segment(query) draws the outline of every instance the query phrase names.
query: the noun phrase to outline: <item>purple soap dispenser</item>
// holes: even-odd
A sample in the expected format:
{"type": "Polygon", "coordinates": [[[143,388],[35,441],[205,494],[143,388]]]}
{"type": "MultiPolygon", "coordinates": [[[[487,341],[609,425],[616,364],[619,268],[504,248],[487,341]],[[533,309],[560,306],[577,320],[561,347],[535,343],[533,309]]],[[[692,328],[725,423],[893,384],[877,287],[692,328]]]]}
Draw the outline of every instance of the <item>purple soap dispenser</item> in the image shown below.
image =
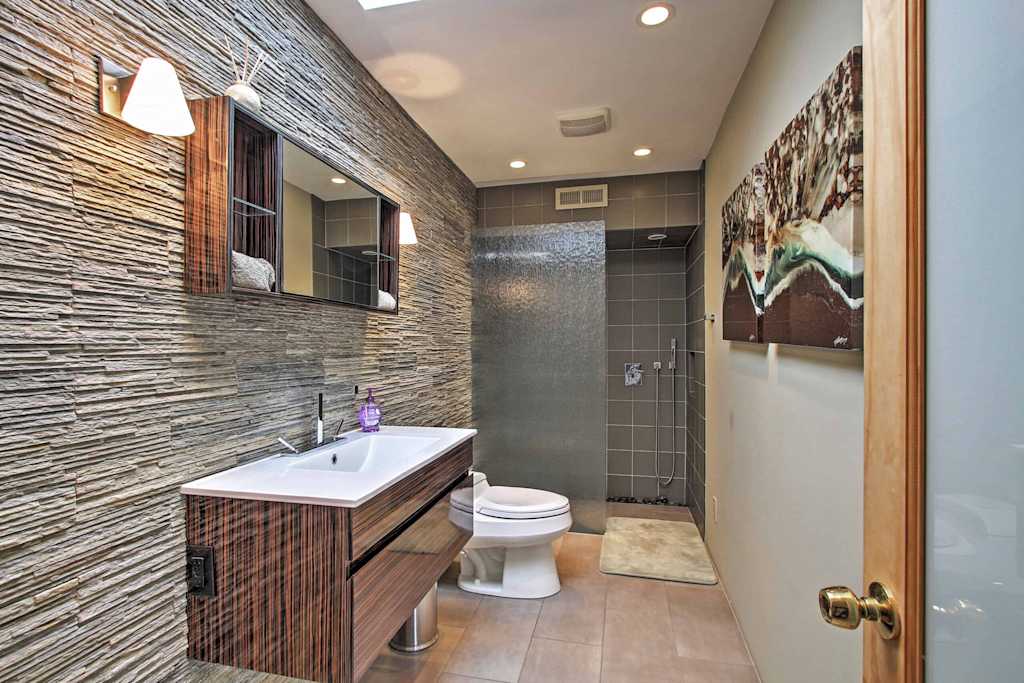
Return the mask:
{"type": "Polygon", "coordinates": [[[375,402],[373,394],[373,388],[368,388],[368,394],[366,403],[359,409],[358,418],[362,432],[378,432],[380,428],[380,424],[382,415],[379,405],[375,402]]]}

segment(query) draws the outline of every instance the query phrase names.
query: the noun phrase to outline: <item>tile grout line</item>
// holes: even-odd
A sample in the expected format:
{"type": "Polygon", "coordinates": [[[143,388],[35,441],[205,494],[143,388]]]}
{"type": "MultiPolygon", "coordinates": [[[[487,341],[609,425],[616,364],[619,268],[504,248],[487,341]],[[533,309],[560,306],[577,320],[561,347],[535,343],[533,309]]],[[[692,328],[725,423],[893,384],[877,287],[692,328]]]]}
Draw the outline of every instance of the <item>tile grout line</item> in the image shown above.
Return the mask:
{"type": "MultiPolygon", "coordinates": [[[[522,663],[521,663],[519,671],[516,677],[516,682],[520,681],[528,659],[533,646],[537,625],[543,612],[547,599],[542,598],[540,608],[534,620],[530,635],[530,641],[522,663]]],[[[559,555],[562,550],[561,544],[558,549],[559,555]]],[[[562,542],[564,545],[564,536],[562,542]]]]}
{"type": "MultiPolygon", "coordinates": [[[[448,673],[455,673],[448,671],[449,664],[456,651],[468,632],[470,627],[475,619],[483,599],[479,599],[475,604],[471,614],[466,622],[466,626],[462,628],[462,633],[457,641],[453,646],[451,651],[440,673],[435,681],[439,679],[444,675],[448,673]]],[[[461,570],[461,559],[460,561],[460,572],[461,570]]],[[[461,591],[456,585],[456,589],[461,591]]]]}

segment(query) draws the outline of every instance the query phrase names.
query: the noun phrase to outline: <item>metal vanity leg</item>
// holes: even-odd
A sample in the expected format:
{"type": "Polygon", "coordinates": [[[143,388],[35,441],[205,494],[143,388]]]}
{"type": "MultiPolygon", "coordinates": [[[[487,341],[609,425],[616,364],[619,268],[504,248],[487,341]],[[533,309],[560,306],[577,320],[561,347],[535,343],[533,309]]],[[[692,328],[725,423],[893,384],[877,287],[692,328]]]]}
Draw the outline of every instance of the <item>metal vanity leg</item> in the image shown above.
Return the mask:
{"type": "Polygon", "coordinates": [[[438,640],[437,617],[437,583],[427,593],[404,624],[390,641],[390,647],[400,652],[413,653],[422,651],[432,646],[438,640]]]}

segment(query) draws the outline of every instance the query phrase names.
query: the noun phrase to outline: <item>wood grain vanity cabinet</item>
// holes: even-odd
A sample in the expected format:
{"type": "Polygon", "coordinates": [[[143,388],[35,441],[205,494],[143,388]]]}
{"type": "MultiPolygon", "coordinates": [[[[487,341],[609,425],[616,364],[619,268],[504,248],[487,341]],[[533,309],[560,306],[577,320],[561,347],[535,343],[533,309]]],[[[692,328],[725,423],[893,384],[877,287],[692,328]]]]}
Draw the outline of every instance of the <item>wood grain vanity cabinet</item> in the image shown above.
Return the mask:
{"type": "Polygon", "coordinates": [[[472,440],[457,446],[355,508],[201,496],[185,496],[187,544],[213,547],[213,594],[187,596],[188,656],[197,660],[316,681],[347,683],[358,681],[436,580],[442,575],[472,535],[472,516],[452,510],[448,499],[459,491],[471,495],[472,440]]]}

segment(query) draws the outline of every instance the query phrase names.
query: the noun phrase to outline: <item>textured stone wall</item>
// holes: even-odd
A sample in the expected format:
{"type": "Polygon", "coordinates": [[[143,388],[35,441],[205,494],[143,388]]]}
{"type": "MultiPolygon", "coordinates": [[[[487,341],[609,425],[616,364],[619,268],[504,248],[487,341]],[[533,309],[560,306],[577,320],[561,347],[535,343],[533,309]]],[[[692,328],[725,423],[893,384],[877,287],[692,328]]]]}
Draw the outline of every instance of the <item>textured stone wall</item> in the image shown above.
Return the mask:
{"type": "Polygon", "coordinates": [[[277,435],[309,446],[316,392],[325,391],[329,426],[354,417],[353,385],[378,386],[388,422],[466,426],[471,419],[469,229],[475,221],[475,188],[306,6],[297,0],[52,0],[1,0],[0,10],[0,680],[159,680],[189,677],[184,666],[183,507],[177,491],[180,483],[273,451],[277,435]],[[180,140],[149,136],[96,113],[96,51],[133,67],[146,55],[160,55],[176,65],[188,98],[218,94],[228,85],[230,68],[219,45],[226,33],[237,44],[248,38],[273,55],[256,83],[264,98],[264,114],[343,169],[398,199],[416,218],[420,244],[402,249],[400,316],[373,314],[335,305],[284,303],[265,298],[197,298],[182,292],[183,146],[180,140]]]}

